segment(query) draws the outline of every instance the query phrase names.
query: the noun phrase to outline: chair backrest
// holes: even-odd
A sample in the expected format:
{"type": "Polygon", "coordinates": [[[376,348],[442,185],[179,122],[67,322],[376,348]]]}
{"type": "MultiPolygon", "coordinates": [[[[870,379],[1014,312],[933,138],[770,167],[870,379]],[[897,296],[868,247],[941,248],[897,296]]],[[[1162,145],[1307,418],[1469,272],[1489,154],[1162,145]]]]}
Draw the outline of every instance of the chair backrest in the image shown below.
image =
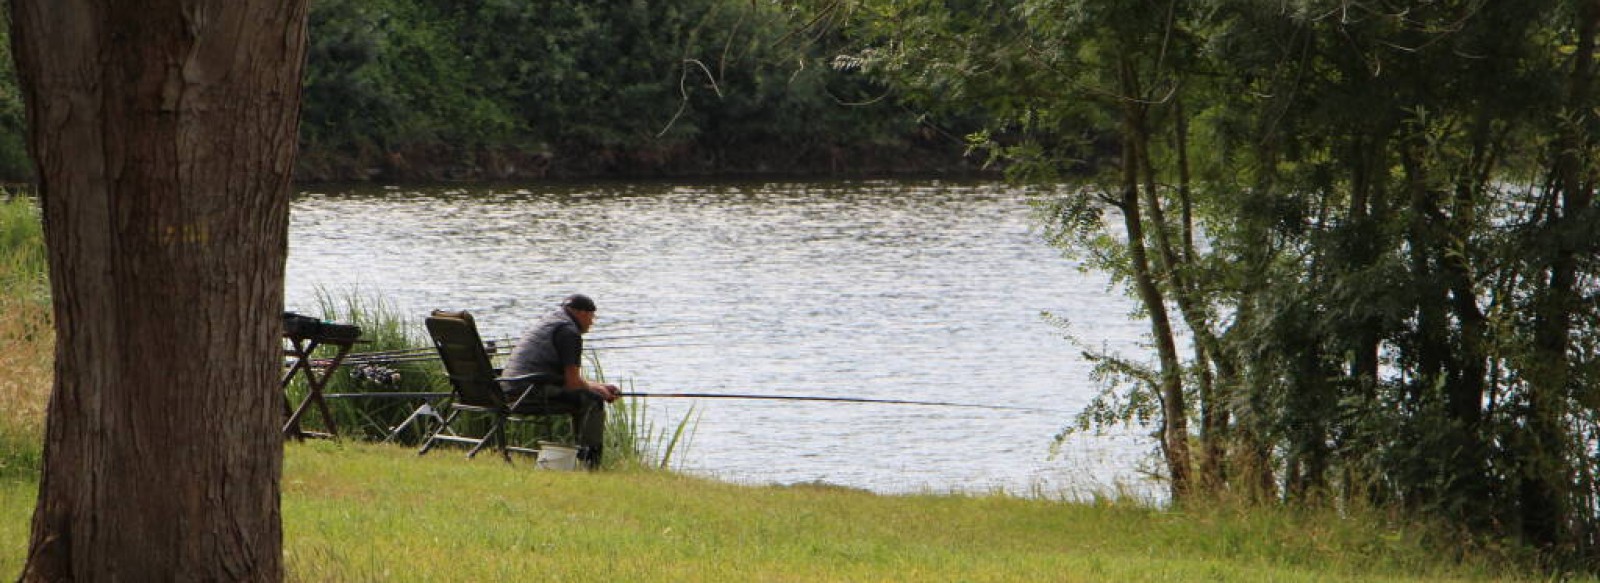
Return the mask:
{"type": "Polygon", "coordinates": [[[500,384],[496,380],[498,372],[493,366],[470,313],[463,311],[434,310],[424,322],[434,343],[456,396],[456,404],[504,409],[506,405],[500,384]]]}

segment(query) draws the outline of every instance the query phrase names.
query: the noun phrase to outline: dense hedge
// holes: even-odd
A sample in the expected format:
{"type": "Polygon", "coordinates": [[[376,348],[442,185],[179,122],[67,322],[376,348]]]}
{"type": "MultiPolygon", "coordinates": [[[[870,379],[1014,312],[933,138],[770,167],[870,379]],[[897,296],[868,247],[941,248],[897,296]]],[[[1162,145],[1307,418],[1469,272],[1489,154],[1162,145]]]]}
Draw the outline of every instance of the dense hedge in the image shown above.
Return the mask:
{"type": "MultiPolygon", "coordinates": [[[[614,176],[629,177],[779,173],[847,175],[962,170],[960,128],[944,130],[925,125],[872,81],[829,66],[825,39],[803,28],[809,17],[778,5],[728,0],[580,3],[545,0],[312,0],[299,177],[305,181],[499,179],[614,176]]],[[[27,181],[30,169],[23,140],[25,123],[6,37],[0,82],[0,181],[27,181]]]]}

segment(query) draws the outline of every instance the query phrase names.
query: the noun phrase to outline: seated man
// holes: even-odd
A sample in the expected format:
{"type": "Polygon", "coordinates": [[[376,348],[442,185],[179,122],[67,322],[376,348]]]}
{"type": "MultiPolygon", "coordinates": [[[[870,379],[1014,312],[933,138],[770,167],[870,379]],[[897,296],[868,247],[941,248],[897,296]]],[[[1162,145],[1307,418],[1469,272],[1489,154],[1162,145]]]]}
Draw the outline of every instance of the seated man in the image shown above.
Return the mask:
{"type": "Polygon", "coordinates": [[[591,470],[599,467],[603,450],[606,417],[605,404],[615,401],[621,393],[616,385],[591,382],[582,377],[580,366],[583,349],[582,337],[593,325],[596,307],[591,298],[581,294],[575,294],[566,298],[557,309],[541,318],[516,344],[509,356],[502,375],[508,377],[542,373],[549,381],[507,383],[508,400],[513,400],[524,391],[535,391],[522,401],[526,405],[555,411],[570,411],[574,430],[580,447],[579,459],[591,470]]]}

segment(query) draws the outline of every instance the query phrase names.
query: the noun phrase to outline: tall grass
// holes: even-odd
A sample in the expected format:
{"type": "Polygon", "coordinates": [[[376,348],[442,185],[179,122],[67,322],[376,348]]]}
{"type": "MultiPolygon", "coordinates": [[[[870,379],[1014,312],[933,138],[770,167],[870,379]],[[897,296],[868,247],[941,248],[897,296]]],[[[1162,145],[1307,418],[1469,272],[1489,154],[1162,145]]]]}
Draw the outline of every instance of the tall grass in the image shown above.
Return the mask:
{"type": "MultiPolygon", "coordinates": [[[[352,289],[338,293],[319,288],[315,294],[319,314],[312,315],[328,321],[357,325],[362,330],[361,340],[352,351],[352,356],[431,346],[417,327],[421,317],[408,317],[380,296],[352,289]]],[[[384,372],[382,381],[356,374],[357,368],[347,366],[331,371],[318,371],[329,375],[324,393],[401,392],[448,392],[448,384],[437,361],[375,363],[372,370],[384,372]]],[[[334,425],[342,436],[370,439],[384,439],[424,401],[388,399],[333,399],[328,401],[334,425]]],[[[303,417],[302,429],[326,430],[329,424],[313,406],[303,417]]],[[[291,402],[298,404],[304,400],[307,389],[302,375],[297,375],[287,390],[291,402]]],[[[313,358],[333,358],[335,348],[323,345],[313,354],[313,358]]],[[[412,430],[398,435],[402,443],[413,443],[420,434],[412,430]]]]}
{"type": "Polygon", "coordinates": [[[47,258],[43,241],[40,211],[35,198],[13,194],[0,189],[0,289],[6,290],[5,295],[8,299],[48,304],[47,258]]]}
{"type": "MultiPolygon", "coordinates": [[[[606,435],[607,466],[619,465],[669,469],[674,453],[688,449],[689,439],[696,425],[696,417],[692,409],[674,425],[671,431],[664,429],[658,430],[647,414],[648,410],[644,400],[637,398],[623,398],[613,403],[608,412],[606,435]]],[[[604,368],[595,352],[589,352],[590,377],[599,382],[606,382],[604,368]]],[[[631,391],[631,386],[625,390],[631,391]]]]}
{"type": "Polygon", "coordinates": [[[40,448],[47,402],[53,380],[54,334],[50,309],[45,249],[36,199],[0,192],[0,315],[0,378],[0,466],[0,477],[36,474],[40,460],[40,448]]]}

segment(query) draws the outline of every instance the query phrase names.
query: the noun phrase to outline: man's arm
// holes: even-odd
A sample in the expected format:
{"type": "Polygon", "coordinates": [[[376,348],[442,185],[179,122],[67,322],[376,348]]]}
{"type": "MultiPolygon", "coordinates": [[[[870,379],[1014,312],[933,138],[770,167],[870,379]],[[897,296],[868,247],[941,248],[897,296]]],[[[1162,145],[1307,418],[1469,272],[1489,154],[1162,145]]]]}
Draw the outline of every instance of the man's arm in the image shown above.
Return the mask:
{"type": "Polygon", "coordinates": [[[620,390],[616,385],[593,383],[583,378],[580,367],[582,351],[582,341],[579,335],[559,330],[553,340],[563,364],[564,376],[564,387],[569,390],[587,390],[595,393],[607,402],[612,402],[619,396],[620,390]]]}
{"type": "Polygon", "coordinates": [[[620,396],[620,389],[616,385],[590,382],[582,377],[580,367],[575,365],[567,365],[565,369],[565,387],[570,390],[587,390],[593,392],[601,397],[607,402],[611,402],[620,396]]]}

